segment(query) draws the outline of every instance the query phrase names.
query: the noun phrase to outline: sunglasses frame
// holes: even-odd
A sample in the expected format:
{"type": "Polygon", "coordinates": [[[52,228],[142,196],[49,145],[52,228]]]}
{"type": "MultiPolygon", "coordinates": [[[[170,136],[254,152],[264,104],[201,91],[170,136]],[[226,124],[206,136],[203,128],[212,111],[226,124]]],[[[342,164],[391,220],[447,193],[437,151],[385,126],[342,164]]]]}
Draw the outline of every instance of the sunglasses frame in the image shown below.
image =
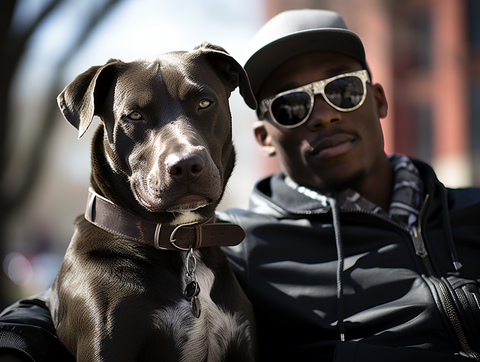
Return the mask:
{"type": "Polygon", "coordinates": [[[361,107],[366,99],[367,93],[366,83],[371,81],[367,70],[365,69],[342,74],[329,78],[313,82],[303,86],[283,92],[277,94],[260,102],[258,110],[258,118],[261,120],[265,119],[265,115],[269,112],[272,120],[277,126],[290,129],[298,127],[305,123],[309,118],[313,109],[315,100],[315,96],[321,94],[326,103],[338,111],[343,112],[351,112],[361,107]],[[302,121],[293,125],[284,125],[278,122],[273,115],[271,107],[274,101],[283,96],[293,93],[297,93],[298,92],[306,92],[310,97],[310,107],[308,113],[302,121]],[[324,91],[326,86],[333,81],[343,78],[352,76],[358,78],[362,81],[363,90],[364,90],[362,98],[358,104],[353,107],[345,109],[337,106],[330,101],[326,96],[324,91]]]}

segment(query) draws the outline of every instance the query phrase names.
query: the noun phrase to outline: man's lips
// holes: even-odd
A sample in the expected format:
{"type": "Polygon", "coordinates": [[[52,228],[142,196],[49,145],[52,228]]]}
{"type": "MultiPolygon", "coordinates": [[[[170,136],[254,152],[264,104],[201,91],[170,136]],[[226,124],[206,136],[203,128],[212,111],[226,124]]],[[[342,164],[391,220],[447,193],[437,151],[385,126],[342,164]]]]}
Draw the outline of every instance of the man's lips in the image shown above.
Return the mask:
{"type": "Polygon", "coordinates": [[[354,143],[356,139],[355,135],[344,133],[338,133],[330,136],[324,137],[319,140],[315,143],[315,141],[306,151],[308,156],[312,156],[316,157],[325,158],[337,156],[342,154],[350,150],[354,143]]]}

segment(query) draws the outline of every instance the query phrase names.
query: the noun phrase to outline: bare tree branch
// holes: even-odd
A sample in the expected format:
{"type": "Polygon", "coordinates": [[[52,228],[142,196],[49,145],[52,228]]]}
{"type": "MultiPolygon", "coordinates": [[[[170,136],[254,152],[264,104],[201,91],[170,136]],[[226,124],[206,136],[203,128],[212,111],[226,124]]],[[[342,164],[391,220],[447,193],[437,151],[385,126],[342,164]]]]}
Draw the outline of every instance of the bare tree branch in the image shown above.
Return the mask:
{"type": "Polygon", "coordinates": [[[50,137],[53,132],[54,125],[58,112],[58,108],[55,99],[62,89],[64,85],[61,84],[66,67],[81,47],[85,44],[102,20],[120,0],[108,0],[99,11],[95,13],[85,25],[84,29],[79,38],[74,42],[70,46],[64,57],[60,60],[56,69],[55,76],[48,90],[49,95],[47,99],[51,99],[53,102],[48,102],[48,106],[46,112],[41,118],[41,127],[33,142],[31,155],[28,159],[26,176],[21,180],[22,182],[17,192],[7,205],[11,209],[20,205],[27,199],[40,171],[42,167],[50,137]]]}
{"type": "MultiPolygon", "coordinates": [[[[43,167],[48,144],[54,129],[55,122],[58,118],[58,109],[55,101],[56,97],[63,87],[62,80],[67,66],[89,39],[102,21],[114,7],[123,0],[106,0],[99,9],[97,4],[87,22],[83,24],[79,36],[70,43],[55,67],[54,77],[46,89],[48,103],[45,111],[36,122],[39,126],[27,155],[22,163],[22,168],[26,171],[17,181],[14,193],[11,189],[0,189],[0,257],[5,245],[5,228],[14,212],[22,207],[30,195],[43,167]]],[[[0,29],[3,42],[0,44],[2,53],[2,67],[0,67],[0,184],[6,179],[12,150],[8,148],[17,142],[7,142],[7,137],[11,136],[9,128],[13,121],[8,118],[9,93],[14,75],[27,48],[29,40],[39,27],[64,0],[52,0],[36,19],[19,33],[13,34],[10,31],[16,0],[4,0],[0,5],[2,23],[0,29]]],[[[0,292],[0,309],[12,301],[0,292]]],[[[0,283],[3,284],[3,280],[3,268],[0,272],[0,283]]]]}
{"type": "Polygon", "coordinates": [[[25,52],[26,45],[34,32],[49,14],[55,10],[62,0],[53,0],[45,7],[37,18],[28,26],[24,32],[18,32],[12,31],[11,26],[17,0],[6,0],[0,7],[3,19],[1,28],[2,32],[2,67],[0,67],[0,181],[7,167],[8,160],[11,155],[8,145],[7,139],[10,135],[10,128],[11,122],[9,118],[9,96],[13,78],[17,71],[21,59],[25,52]]]}
{"type": "MultiPolygon", "coordinates": [[[[107,0],[100,9],[96,9],[94,13],[84,25],[79,37],[70,44],[64,56],[60,59],[56,68],[55,75],[47,90],[48,98],[53,101],[48,102],[46,113],[40,115],[39,124],[40,124],[39,131],[35,136],[28,156],[22,166],[26,171],[23,178],[17,181],[17,186],[14,193],[10,190],[0,190],[0,202],[2,206],[0,209],[0,236],[1,234],[1,224],[7,221],[9,215],[19,208],[27,199],[36,182],[38,174],[42,168],[49,140],[54,128],[54,123],[58,114],[57,106],[55,101],[56,97],[63,87],[61,84],[66,67],[72,59],[91,36],[104,18],[121,0],[107,0]]],[[[34,32],[41,22],[40,18],[45,19],[61,2],[61,0],[53,0],[34,23],[35,27],[32,25],[27,32],[29,38],[34,32]]],[[[5,176],[7,162],[0,162],[0,177],[5,176]]],[[[0,121],[7,119],[6,114],[6,107],[0,107],[0,121]]],[[[2,132],[0,137],[1,147],[7,143],[4,138],[6,134],[2,132]]],[[[8,95],[2,94],[0,102],[7,104],[8,95]]],[[[10,59],[15,58],[19,62],[22,52],[10,57],[10,59]]],[[[25,35],[23,39],[24,45],[20,46],[16,49],[22,49],[28,40],[25,35]]],[[[11,80],[11,74],[8,82],[3,82],[2,86],[5,90],[4,84],[10,86],[11,80]]],[[[9,155],[9,151],[4,149],[0,152],[4,155],[9,155]]],[[[11,70],[16,69],[17,64],[11,64],[11,70]]]]}

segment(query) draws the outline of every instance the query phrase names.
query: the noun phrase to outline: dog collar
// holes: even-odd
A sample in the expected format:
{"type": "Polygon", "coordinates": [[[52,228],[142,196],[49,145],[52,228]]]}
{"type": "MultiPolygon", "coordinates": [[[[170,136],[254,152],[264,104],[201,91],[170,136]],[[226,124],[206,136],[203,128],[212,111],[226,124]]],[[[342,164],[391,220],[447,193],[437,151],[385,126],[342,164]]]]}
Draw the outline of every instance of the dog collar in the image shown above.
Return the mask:
{"type": "Polygon", "coordinates": [[[185,251],[204,247],[221,246],[232,246],[237,245],[245,238],[245,232],[239,225],[228,223],[221,223],[209,222],[211,219],[203,223],[189,223],[177,225],[169,225],[152,223],[137,217],[131,214],[95,192],[92,188],[89,188],[88,200],[85,215],[86,220],[98,227],[104,230],[141,243],[153,246],[159,250],[180,250],[185,251]]]}

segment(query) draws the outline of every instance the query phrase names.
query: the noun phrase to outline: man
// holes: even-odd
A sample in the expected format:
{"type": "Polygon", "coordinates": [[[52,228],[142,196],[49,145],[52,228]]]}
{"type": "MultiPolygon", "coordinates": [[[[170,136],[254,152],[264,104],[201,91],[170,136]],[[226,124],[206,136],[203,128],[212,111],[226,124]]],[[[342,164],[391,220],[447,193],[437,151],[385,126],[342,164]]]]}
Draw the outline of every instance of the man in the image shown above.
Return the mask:
{"type": "MultiPolygon", "coordinates": [[[[320,10],[299,10],[282,13],[267,23],[253,41],[255,49],[245,66],[260,105],[258,111],[259,121],[254,127],[256,139],[266,155],[278,155],[284,171],[259,182],[251,197],[250,209],[219,212],[219,217],[243,225],[247,238],[238,246],[227,250],[232,267],[255,309],[259,333],[260,361],[403,361],[407,360],[448,361],[479,359],[477,335],[480,331],[474,321],[479,310],[466,308],[466,313],[472,312],[471,324],[465,323],[460,306],[440,292],[450,286],[442,276],[462,287],[463,304],[480,297],[477,283],[457,278],[474,279],[480,277],[475,261],[480,257],[480,189],[449,190],[440,185],[429,165],[397,155],[388,158],[384,151],[380,120],[387,115],[387,103],[382,86],[372,83],[361,41],[336,13],[320,10]],[[459,323],[452,327],[456,315],[459,323]]],[[[42,326],[42,339],[58,350],[48,316],[40,300],[31,299],[7,310],[0,319],[12,328],[6,332],[14,332],[20,311],[24,308],[23,322],[42,326]]],[[[39,337],[26,336],[17,342],[42,344],[39,337]]]]}
{"type": "MultiPolygon", "coordinates": [[[[247,235],[243,243],[227,251],[237,277],[254,307],[257,320],[261,361],[403,361],[407,359],[435,361],[465,360],[460,355],[479,360],[480,318],[470,326],[454,331],[452,325],[455,315],[445,317],[445,312],[455,301],[446,302],[440,291],[450,287],[441,277],[456,276],[477,280],[480,276],[475,260],[480,259],[480,190],[476,188],[457,190],[445,189],[428,165],[400,155],[386,156],[380,120],[387,115],[387,101],[382,87],[372,82],[363,46],[357,35],[347,29],[341,17],[334,12],[319,10],[296,10],[282,13],[269,21],[253,39],[251,55],[245,66],[258,102],[258,122],[254,127],[255,137],[265,155],[278,155],[283,172],[258,182],[251,197],[249,211],[232,210],[220,213],[220,217],[243,226],[247,235]]],[[[479,313],[478,304],[473,313],[479,313]]]]}

